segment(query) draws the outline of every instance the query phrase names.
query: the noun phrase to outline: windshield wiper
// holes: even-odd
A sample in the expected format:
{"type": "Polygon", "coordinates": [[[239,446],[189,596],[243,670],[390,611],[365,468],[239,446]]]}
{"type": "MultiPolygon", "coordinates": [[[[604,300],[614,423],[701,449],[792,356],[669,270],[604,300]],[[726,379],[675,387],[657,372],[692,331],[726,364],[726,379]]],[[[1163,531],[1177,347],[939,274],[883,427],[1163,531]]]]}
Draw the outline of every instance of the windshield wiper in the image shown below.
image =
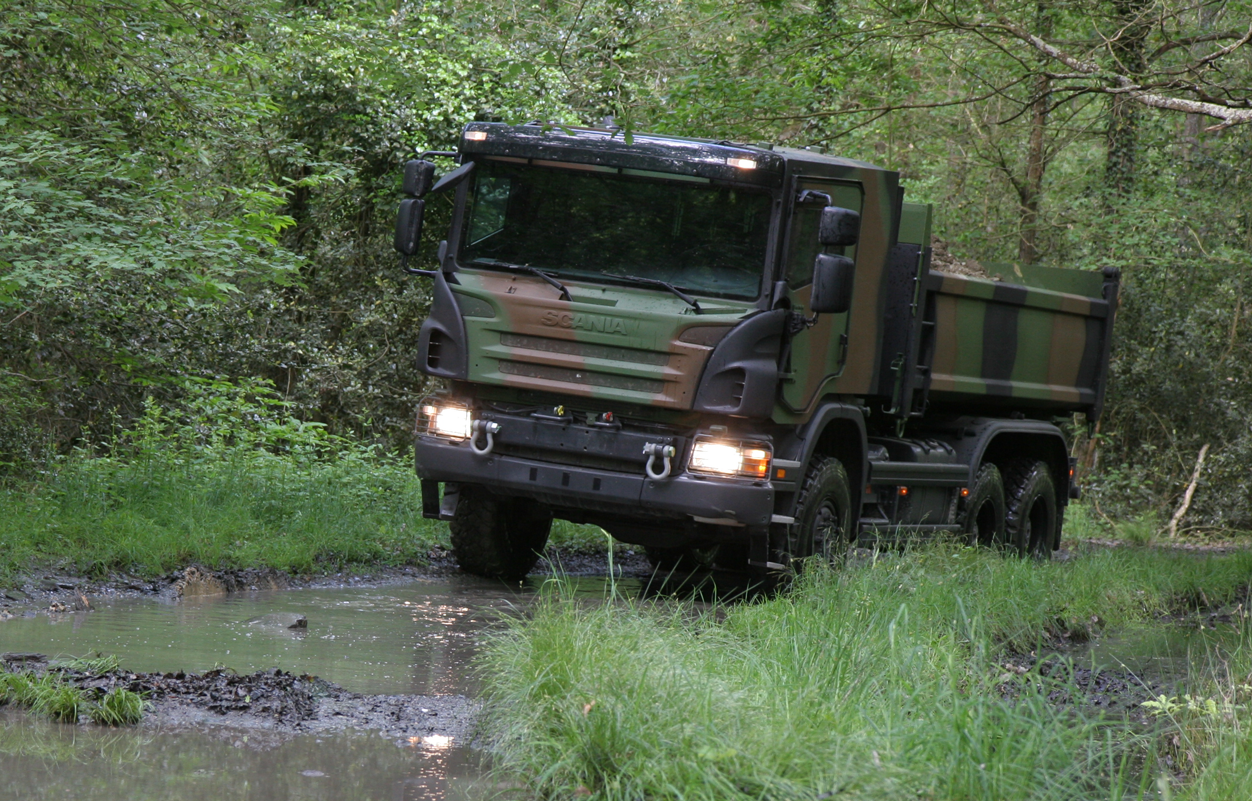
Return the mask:
{"type": "Polygon", "coordinates": [[[701,313],[701,308],[697,300],[668,282],[659,279],[635,276],[615,274],[601,271],[600,274],[607,277],[653,286],[664,288],[691,306],[697,314],[701,313]]]}
{"type": "Polygon", "coordinates": [[[519,265],[493,259],[476,258],[470,264],[486,264],[492,266],[501,267],[513,271],[527,272],[540,278],[547,283],[560,291],[563,300],[572,302],[572,298],[567,288],[560,282],[548,274],[534,267],[526,265],[519,265]]]}

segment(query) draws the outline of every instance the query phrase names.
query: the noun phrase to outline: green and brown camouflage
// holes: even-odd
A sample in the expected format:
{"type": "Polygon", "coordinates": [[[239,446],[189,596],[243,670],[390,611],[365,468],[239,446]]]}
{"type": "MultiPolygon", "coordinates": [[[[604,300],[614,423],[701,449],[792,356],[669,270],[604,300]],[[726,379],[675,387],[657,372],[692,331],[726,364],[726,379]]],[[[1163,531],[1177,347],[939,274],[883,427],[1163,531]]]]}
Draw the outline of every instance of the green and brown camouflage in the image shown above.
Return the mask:
{"type": "MultiPolygon", "coordinates": [[[[1053,421],[1080,412],[1094,422],[1102,405],[1118,286],[1117,275],[1011,264],[980,265],[986,276],[948,274],[930,269],[931,207],[905,202],[897,173],[868,163],[801,150],[555,126],[470,123],[460,143],[459,166],[429,191],[454,190],[453,224],[435,270],[432,309],[420,335],[419,364],[427,374],[448,379],[449,394],[425,405],[416,448],[426,516],[456,519],[456,491],[440,498],[438,486],[489,488],[491,497],[521,499],[575,522],[595,522],[626,541],[664,549],[729,542],[750,545],[751,564],[769,567],[814,547],[815,531],[796,533],[806,475],[835,459],[851,489],[852,531],[971,529],[964,498],[983,500],[988,465],[1004,471],[999,521],[978,539],[1003,537],[1018,498],[1051,497],[1053,515],[1035,539],[1057,547],[1060,528],[1056,513],[1074,493],[1064,435],[1053,421]],[[701,439],[764,453],[764,473],[719,476],[697,468],[694,454],[701,439]],[[618,192],[657,207],[622,206],[621,221],[602,216],[618,192]],[[552,206],[597,222],[542,218],[537,205],[557,195],[552,206]],[[858,220],[854,236],[817,235],[831,219],[858,220]],[[433,429],[439,408],[457,408],[465,421],[433,429]],[[823,300],[824,314],[813,311],[816,285],[850,302],[823,300]],[[684,205],[676,199],[685,191],[704,199],[684,205]],[[663,270],[638,253],[667,258],[663,270]],[[1036,477],[1040,468],[1050,474],[1050,490],[1036,477]]],[[[397,248],[410,255],[417,228],[397,229],[397,248]]]]}
{"type": "MultiPolygon", "coordinates": [[[[886,352],[893,338],[884,328],[900,321],[888,313],[892,248],[912,243],[922,303],[908,297],[908,306],[925,310],[933,293],[933,359],[926,387],[933,403],[980,401],[988,397],[1017,399],[1034,408],[1092,412],[1098,399],[1109,309],[1100,275],[1036,267],[1014,276],[1011,264],[993,280],[926,272],[930,208],[899,202],[898,174],[866,164],[797,150],[765,150],[785,165],[781,175],[756,183],[784,188],[791,197],[807,191],[828,195],[834,205],[861,212],[862,238],[847,254],[857,262],[851,311],[821,317],[790,338],[787,364],[781,365],[776,404],[770,416],[775,422],[793,424],[807,420],[825,396],[889,398],[896,393],[903,364],[927,353],[886,352]]],[[[556,393],[572,397],[677,410],[692,410],[698,382],[715,344],[736,323],[760,311],[761,303],[709,299],[699,313],[664,291],[564,279],[573,296],[567,301],[536,276],[457,266],[457,295],[466,324],[469,382],[556,393]]],[[[569,166],[597,160],[596,169],[613,169],[609,156],[569,132],[475,124],[466,129],[489,134],[485,140],[464,143],[465,154],[485,159],[569,166]],[[518,153],[543,155],[548,158],[519,158],[518,153]]],[[[814,223],[782,205],[775,264],[761,266],[771,280],[786,282],[785,301],[792,309],[808,309],[812,285],[805,280],[818,250],[814,223]]],[[[735,150],[759,157],[760,149],[739,147],[735,150]]]]}
{"type": "Polygon", "coordinates": [[[692,409],[696,388],[711,349],[726,331],[756,309],[748,304],[723,301],[694,315],[682,300],[650,290],[565,281],[572,300],[562,300],[548,284],[530,275],[461,270],[455,292],[464,318],[470,358],[466,380],[473,383],[555,393],[571,398],[681,410],[692,409]]]}

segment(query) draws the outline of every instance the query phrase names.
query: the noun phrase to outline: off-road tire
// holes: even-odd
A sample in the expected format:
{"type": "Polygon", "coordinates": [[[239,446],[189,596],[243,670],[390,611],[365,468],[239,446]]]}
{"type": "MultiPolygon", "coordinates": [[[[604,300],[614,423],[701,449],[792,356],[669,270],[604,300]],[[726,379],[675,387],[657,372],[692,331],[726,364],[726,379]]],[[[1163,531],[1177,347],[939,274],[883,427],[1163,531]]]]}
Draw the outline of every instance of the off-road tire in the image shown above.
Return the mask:
{"type": "Polygon", "coordinates": [[[1020,555],[1049,560],[1058,534],[1061,518],[1053,479],[1046,462],[1025,457],[1006,464],[1004,472],[1007,504],[1006,527],[1009,545],[1020,555]]]}
{"type": "Polygon", "coordinates": [[[646,548],[645,553],[650,564],[657,573],[687,573],[711,568],[719,554],[719,545],[713,545],[704,548],[688,547],[664,548],[646,548]]]}
{"type": "Polygon", "coordinates": [[[838,459],[818,455],[810,464],[796,502],[794,522],[783,529],[778,548],[780,561],[799,567],[799,561],[812,556],[818,556],[832,563],[841,560],[847,553],[851,539],[852,524],[850,484],[845,469],[838,459]]]}
{"type": "Polygon", "coordinates": [[[965,502],[962,525],[968,544],[987,547],[1004,545],[1008,540],[1006,525],[1007,514],[1004,481],[996,465],[987,462],[979,468],[965,502]]]}
{"type": "Polygon", "coordinates": [[[530,499],[499,497],[478,486],[462,485],[455,513],[449,525],[454,556],[462,571],[487,578],[521,579],[534,567],[547,541],[552,523],[552,514],[530,499]]]}

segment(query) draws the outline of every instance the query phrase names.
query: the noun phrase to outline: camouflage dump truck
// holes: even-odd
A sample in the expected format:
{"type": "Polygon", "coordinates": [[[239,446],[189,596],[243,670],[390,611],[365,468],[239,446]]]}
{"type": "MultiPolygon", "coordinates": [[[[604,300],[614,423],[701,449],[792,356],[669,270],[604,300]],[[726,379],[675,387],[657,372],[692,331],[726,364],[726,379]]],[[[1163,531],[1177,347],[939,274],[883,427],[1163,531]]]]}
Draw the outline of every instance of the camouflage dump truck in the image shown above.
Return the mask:
{"type": "Polygon", "coordinates": [[[447,384],[417,410],[416,457],[426,517],[449,520],[456,559],[469,573],[516,578],[531,569],[555,518],[601,526],[619,540],[643,546],[659,568],[720,567],[767,573],[809,556],[835,556],[855,541],[944,532],[1042,557],[1058,547],[1064,507],[1077,494],[1065,435],[1054,421],[1082,411],[1091,422],[1100,414],[1119,276],[1012,264],[985,279],[930,270],[930,208],[905,202],[897,174],[863,162],[789,149],[565,127],[471,123],[463,131],[456,168],[435,182],[435,164],[421,159],[407,164],[395,242],[406,261],[416,250],[427,195],[453,193],[453,221],[434,270],[408,269],[432,278],[433,306],[420,331],[420,367],[447,384]]]}

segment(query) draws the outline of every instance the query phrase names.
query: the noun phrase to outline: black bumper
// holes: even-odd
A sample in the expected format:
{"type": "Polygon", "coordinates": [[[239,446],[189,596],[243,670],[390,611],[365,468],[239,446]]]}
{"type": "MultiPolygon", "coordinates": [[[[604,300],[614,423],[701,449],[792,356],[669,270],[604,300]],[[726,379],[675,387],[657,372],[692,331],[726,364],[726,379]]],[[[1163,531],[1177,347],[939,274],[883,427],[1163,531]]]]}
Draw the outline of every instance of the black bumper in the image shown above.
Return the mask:
{"type": "Polygon", "coordinates": [[[417,473],[423,480],[476,484],[503,495],[530,497],[551,506],[620,514],[636,519],[689,519],[752,527],[768,526],[773,513],[774,489],[769,483],[748,480],[707,478],[679,472],[663,480],[652,479],[642,473],[636,474],[553,463],[494,453],[482,456],[473,453],[467,442],[455,442],[421,435],[415,442],[417,473]]]}

